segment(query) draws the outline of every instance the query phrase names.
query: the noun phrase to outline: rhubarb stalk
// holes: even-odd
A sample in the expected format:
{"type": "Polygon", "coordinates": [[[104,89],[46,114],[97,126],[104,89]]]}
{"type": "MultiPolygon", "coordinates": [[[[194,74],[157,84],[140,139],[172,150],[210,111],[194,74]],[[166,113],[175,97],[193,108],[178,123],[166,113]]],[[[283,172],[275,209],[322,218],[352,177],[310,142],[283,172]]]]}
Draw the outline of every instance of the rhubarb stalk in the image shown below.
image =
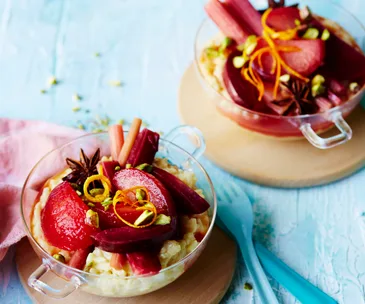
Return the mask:
{"type": "Polygon", "coordinates": [[[134,119],[131,125],[128,135],[122,148],[119,155],[118,159],[121,167],[125,167],[128,158],[133,146],[136,139],[139,133],[140,127],[142,123],[142,120],[138,118],[134,118],[134,119]]]}

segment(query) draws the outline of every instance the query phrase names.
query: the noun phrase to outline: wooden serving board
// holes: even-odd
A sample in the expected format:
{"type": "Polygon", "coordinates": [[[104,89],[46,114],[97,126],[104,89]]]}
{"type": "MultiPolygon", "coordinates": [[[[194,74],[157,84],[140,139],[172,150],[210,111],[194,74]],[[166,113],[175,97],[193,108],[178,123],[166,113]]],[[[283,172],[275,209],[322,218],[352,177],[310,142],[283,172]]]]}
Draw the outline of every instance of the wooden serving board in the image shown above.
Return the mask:
{"type": "MultiPolygon", "coordinates": [[[[193,266],[177,280],[169,285],[152,293],[141,296],[129,298],[109,298],[96,296],[77,290],[64,299],[59,300],[50,298],[34,290],[27,285],[27,280],[30,274],[41,264],[40,260],[31,247],[27,239],[23,239],[17,246],[16,260],[19,276],[23,286],[33,301],[40,304],[96,303],[101,304],[164,304],[177,303],[202,304],[219,303],[226,292],[229,286],[233,276],[236,264],[236,244],[218,228],[215,227],[206,248],[193,266]]],[[[65,281],[52,273],[48,273],[41,278],[51,286],[57,288],[64,286],[65,281]]]]}
{"type": "MultiPolygon", "coordinates": [[[[200,129],[204,134],[207,146],[205,154],[209,159],[225,170],[235,175],[256,183],[270,186],[296,188],[324,184],[346,177],[362,167],[365,163],[365,111],[359,106],[347,120],[353,131],[353,138],[348,142],[335,148],[327,150],[321,150],[314,147],[306,140],[276,140],[247,131],[219,113],[216,108],[210,96],[203,86],[192,64],[185,73],[181,81],[178,99],[178,106],[181,119],[184,124],[192,125],[200,129]]],[[[332,130],[320,136],[326,137],[338,130],[332,130]]]]}

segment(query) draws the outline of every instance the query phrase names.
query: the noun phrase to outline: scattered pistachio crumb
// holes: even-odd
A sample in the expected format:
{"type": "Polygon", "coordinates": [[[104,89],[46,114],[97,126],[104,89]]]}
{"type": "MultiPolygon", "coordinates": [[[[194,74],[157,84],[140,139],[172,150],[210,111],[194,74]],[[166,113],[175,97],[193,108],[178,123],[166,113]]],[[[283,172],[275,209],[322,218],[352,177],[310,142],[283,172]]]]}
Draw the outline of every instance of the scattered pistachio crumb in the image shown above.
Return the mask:
{"type": "Polygon", "coordinates": [[[279,77],[281,78],[279,78],[281,82],[288,82],[290,79],[290,75],[289,74],[285,74],[281,76],[279,77]]]}
{"type": "Polygon", "coordinates": [[[118,122],[118,124],[123,125],[124,125],[125,121],[124,119],[120,119],[118,122]]]}
{"type": "Polygon", "coordinates": [[[120,166],[117,166],[113,169],[116,171],[122,170],[121,169],[121,167],[120,166]]]}
{"type": "Polygon", "coordinates": [[[126,164],[125,168],[126,166],[126,169],[132,168],[132,165],[130,164],[126,164]]]}
{"type": "Polygon", "coordinates": [[[48,92],[44,89],[41,89],[40,92],[42,94],[44,94],[48,92]]]}
{"type": "Polygon", "coordinates": [[[295,19],[294,22],[296,26],[300,26],[301,25],[301,21],[299,19],[295,19]]]}
{"type": "Polygon", "coordinates": [[[76,93],[74,93],[72,97],[73,100],[75,101],[79,101],[83,98],[81,96],[76,93]]]}
{"type": "Polygon", "coordinates": [[[81,107],[77,106],[76,106],[72,108],[72,111],[75,112],[79,112],[81,109],[81,107]]]}
{"type": "Polygon", "coordinates": [[[153,224],[158,225],[166,225],[170,224],[171,220],[171,217],[169,216],[167,216],[163,214],[159,214],[156,219],[155,223],[153,224]]]}
{"type": "Polygon", "coordinates": [[[48,80],[48,84],[51,85],[56,85],[58,83],[57,79],[53,76],[51,76],[48,80]]]}
{"type": "Polygon", "coordinates": [[[251,284],[247,282],[244,284],[244,289],[247,290],[252,290],[253,288],[251,284]]]}
{"type": "Polygon", "coordinates": [[[99,128],[94,128],[92,131],[92,133],[99,133],[105,131],[103,129],[99,128]]]}
{"type": "Polygon", "coordinates": [[[94,55],[96,57],[100,57],[102,55],[98,52],[95,52],[94,55]]]}
{"type": "Polygon", "coordinates": [[[319,35],[319,33],[318,29],[314,28],[308,28],[306,32],[304,33],[303,38],[306,39],[317,39],[319,35]]]}
{"type": "Polygon", "coordinates": [[[123,84],[122,83],[120,80],[113,80],[109,81],[109,84],[110,86],[119,87],[123,84]]]}
{"type": "Polygon", "coordinates": [[[328,29],[324,29],[323,33],[322,31],[321,39],[324,41],[328,40],[330,37],[330,31],[329,33],[328,29]]]}
{"type": "Polygon", "coordinates": [[[83,124],[79,124],[78,127],[78,129],[83,130],[85,130],[85,126],[83,124]]]}
{"type": "Polygon", "coordinates": [[[235,68],[242,68],[245,63],[245,59],[241,56],[237,56],[233,58],[233,64],[235,68]]]}
{"type": "Polygon", "coordinates": [[[86,224],[94,227],[99,228],[99,218],[98,213],[90,209],[86,212],[86,217],[85,222],[86,224]]]}
{"type": "Polygon", "coordinates": [[[77,195],[80,196],[83,194],[78,190],[76,190],[77,195]]]}
{"type": "Polygon", "coordinates": [[[86,204],[90,207],[95,207],[95,204],[91,203],[86,204]]]}
{"type": "Polygon", "coordinates": [[[359,86],[358,83],[354,82],[353,82],[349,84],[349,87],[350,91],[355,92],[359,90],[359,86]]]}
{"type": "Polygon", "coordinates": [[[324,93],[325,92],[325,88],[321,83],[317,83],[317,84],[312,85],[311,92],[313,97],[315,97],[324,93]]]}

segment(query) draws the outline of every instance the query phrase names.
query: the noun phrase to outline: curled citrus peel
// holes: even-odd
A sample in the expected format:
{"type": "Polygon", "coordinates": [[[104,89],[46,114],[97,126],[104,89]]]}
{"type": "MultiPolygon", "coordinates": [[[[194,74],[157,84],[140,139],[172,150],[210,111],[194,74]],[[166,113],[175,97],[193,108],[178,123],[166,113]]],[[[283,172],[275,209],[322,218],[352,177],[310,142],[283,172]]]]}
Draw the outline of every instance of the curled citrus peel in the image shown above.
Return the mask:
{"type": "Polygon", "coordinates": [[[157,212],[156,208],[153,203],[149,201],[150,197],[148,191],[145,187],[141,186],[136,186],[131,188],[123,190],[118,190],[115,194],[113,201],[113,207],[115,215],[124,223],[128,226],[135,228],[143,228],[153,225],[157,218],[157,212]],[[153,218],[147,224],[143,225],[136,225],[133,223],[129,222],[122,217],[118,212],[116,207],[118,203],[122,203],[126,206],[132,207],[136,210],[151,211],[153,214],[153,218]],[[128,197],[128,193],[135,191],[135,190],[140,189],[145,192],[147,197],[143,200],[139,200],[132,202],[128,197]]]}
{"type": "MultiPolygon", "coordinates": [[[[290,29],[285,31],[277,32],[268,26],[266,22],[269,15],[272,10],[270,7],[262,16],[262,23],[263,29],[262,38],[267,42],[268,46],[254,51],[251,55],[248,62],[248,67],[242,67],[241,73],[244,78],[254,86],[255,86],[259,93],[258,100],[261,101],[263,97],[265,90],[264,84],[258,73],[253,68],[255,60],[257,60],[260,68],[263,69],[262,56],[266,53],[272,56],[273,62],[270,73],[275,75],[273,94],[274,99],[276,100],[279,88],[281,72],[285,69],[290,74],[308,83],[309,79],[303,76],[287,65],[281,56],[279,52],[296,52],[300,51],[300,48],[293,46],[280,46],[276,45],[273,39],[289,40],[297,37],[298,25],[294,29],[290,29]]],[[[257,38],[261,40],[261,37],[257,38]]]]}
{"type": "Polygon", "coordinates": [[[109,197],[111,186],[109,179],[105,177],[105,176],[101,174],[96,174],[98,175],[93,175],[87,178],[83,186],[84,195],[89,201],[94,202],[101,202],[105,200],[105,199],[109,197]],[[102,185],[103,185],[104,191],[102,194],[98,194],[94,196],[90,194],[88,189],[90,184],[91,183],[98,180],[101,181],[102,185]]]}
{"type": "Polygon", "coordinates": [[[287,40],[291,40],[295,38],[297,38],[297,33],[300,28],[301,30],[301,25],[299,24],[294,28],[285,30],[283,31],[276,31],[271,28],[267,25],[267,20],[272,10],[272,8],[270,8],[266,10],[262,16],[262,24],[264,31],[268,33],[273,39],[287,40]]]}

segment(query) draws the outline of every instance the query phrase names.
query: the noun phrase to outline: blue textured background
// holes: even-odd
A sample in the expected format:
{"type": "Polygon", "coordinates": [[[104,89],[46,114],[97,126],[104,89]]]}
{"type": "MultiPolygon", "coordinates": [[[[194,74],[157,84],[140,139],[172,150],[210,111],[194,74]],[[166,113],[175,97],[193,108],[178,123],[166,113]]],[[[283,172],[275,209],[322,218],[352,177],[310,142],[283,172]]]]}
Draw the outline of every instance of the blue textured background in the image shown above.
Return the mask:
{"type": "MultiPolygon", "coordinates": [[[[136,116],[144,118],[156,130],[166,131],[179,124],[176,108],[176,96],[180,78],[193,57],[193,43],[196,30],[204,16],[203,0],[76,0],[0,0],[0,117],[7,117],[45,120],[75,126],[78,120],[86,124],[96,116],[108,114],[114,120],[136,116]],[[76,113],[71,110],[77,103],[72,100],[72,95],[76,92],[84,98],[79,103],[84,110],[76,113]],[[46,80],[53,74],[61,83],[49,89],[46,80]],[[112,80],[122,80],[123,86],[114,88],[107,83],[112,80]],[[47,94],[41,94],[40,89],[47,89],[47,94]],[[101,57],[95,57],[94,52],[100,52],[101,57]]],[[[214,181],[231,180],[240,184],[247,192],[254,203],[256,222],[255,235],[287,263],[315,284],[343,303],[365,303],[365,241],[364,237],[365,221],[365,171],[360,171],[351,177],[327,186],[301,190],[282,190],[259,186],[232,177],[204,161],[214,181]]],[[[250,302],[251,292],[243,290],[243,285],[248,279],[240,263],[234,282],[224,302],[237,303],[250,302]]],[[[0,290],[0,303],[30,303],[19,282],[14,268],[9,287],[5,290],[0,290]]],[[[342,1],[348,9],[358,16],[361,20],[365,20],[364,0],[342,1]]],[[[274,286],[283,303],[296,303],[294,299],[278,286],[274,286]]],[[[5,262],[12,263],[13,250],[11,250],[5,262]]]]}

